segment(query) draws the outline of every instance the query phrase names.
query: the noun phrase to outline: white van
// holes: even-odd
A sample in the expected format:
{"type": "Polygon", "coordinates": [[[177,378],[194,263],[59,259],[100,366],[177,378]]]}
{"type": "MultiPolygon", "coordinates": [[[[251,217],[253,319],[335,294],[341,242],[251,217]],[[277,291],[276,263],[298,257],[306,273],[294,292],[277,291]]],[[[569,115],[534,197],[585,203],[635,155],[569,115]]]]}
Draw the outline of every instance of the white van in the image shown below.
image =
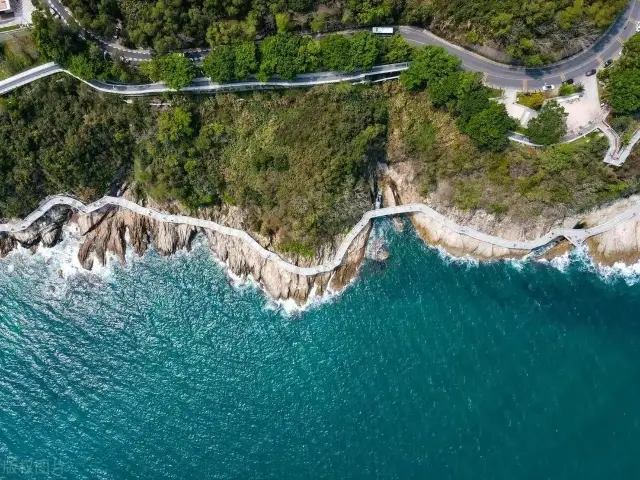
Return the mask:
{"type": "Polygon", "coordinates": [[[373,27],[372,29],[372,33],[374,34],[381,35],[393,35],[394,31],[394,27],[373,27]]]}

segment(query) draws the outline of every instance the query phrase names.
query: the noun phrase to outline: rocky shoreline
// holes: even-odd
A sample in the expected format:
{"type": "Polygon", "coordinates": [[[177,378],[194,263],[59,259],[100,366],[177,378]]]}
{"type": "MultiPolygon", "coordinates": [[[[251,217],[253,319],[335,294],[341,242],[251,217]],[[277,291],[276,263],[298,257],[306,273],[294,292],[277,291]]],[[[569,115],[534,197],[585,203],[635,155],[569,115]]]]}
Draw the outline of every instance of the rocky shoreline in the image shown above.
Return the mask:
{"type": "MultiPolygon", "coordinates": [[[[529,220],[525,222],[507,217],[501,217],[482,211],[462,211],[453,207],[444,207],[435,194],[427,198],[421,197],[416,188],[415,175],[409,162],[401,162],[390,167],[384,166],[381,175],[381,184],[386,206],[390,206],[411,203],[424,203],[461,225],[470,227],[488,234],[515,241],[528,241],[541,237],[554,228],[590,228],[601,224],[640,203],[640,195],[631,196],[594,209],[588,213],[559,216],[555,219],[541,216],[529,220]]],[[[470,256],[479,260],[488,260],[521,258],[532,252],[526,250],[505,248],[486,243],[455,232],[424,215],[418,213],[410,215],[412,223],[421,238],[428,244],[441,247],[453,256],[470,256]]],[[[586,242],[588,253],[593,259],[595,263],[604,266],[612,266],[617,263],[634,264],[640,262],[640,220],[633,219],[624,222],[605,232],[589,238],[586,242]]],[[[569,242],[561,240],[540,254],[540,258],[551,259],[568,253],[574,248],[569,242]]]]}
{"type": "MultiPolygon", "coordinates": [[[[80,265],[89,272],[97,265],[105,266],[110,255],[114,255],[124,264],[128,247],[138,256],[143,256],[150,247],[165,257],[181,250],[190,250],[194,239],[199,234],[204,235],[213,254],[226,265],[231,274],[242,279],[252,279],[275,301],[292,301],[301,307],[314,298],[335,291],[340,291],[353,280],[364,257],[371,226],[367,226],[355,239],[348,250],[340,267],[331,272],[314,275],[300,275],[283,270],[274,262],[261,256],[243,240],[210,230],[189,225],[165,223],[133,212],[115,207],[105,207],[98,212],[87,214],[75,212],[69,207],[59,206],[54,208],[24,231],[13,233],[0,232],[0,257],[4,257],[18,246],[35,251],[40,247],[48,248],[56,245],[62,238],[63,227],[71,222],[77,226],[80,239],[77,255],[80,265]]],[[[293,254],[282,258],[290,263],[304,267],[331,261],[335,257],[341,238],[331,244],[324,246],[313,259],[293,254]]],[[[218,210],[201,211],[203,218],[212,219],[219,223],[241,229],[244,227],[244,215],[239,209],[232,207],[218,210]]],[[[269,249],[269,240],[258,235],[251,234],[264,247],[269,249]]]]}
{"type": "MultiPolygon", "coordinates": [[[[294,301],[297,306],[303,306],[314,298],[330,292],[339,292],[356,277],[364,256],[371,229],[371,223],[359,233],[348,250],[340,267],[331,272],[314,275],[301,275],[285,271],[273,261],[263,257],[241,239],[191,225],[167,223],[116,207],[107,207],[97,212],[87,214],[75,212],[69,207],[59,206],[52,209],[27,229],[16,233],[0,233],[0,257],[4,257],[19,245],[34,252],[40,247],[52,247],[61,240],[63,227],[70,222],[76,224],[81,237],[77,254],[79,262],[85,270],[91,270],[98,264],[105,265],[109,254],[116,255],[124,264],[127,248],[140,257],[151,247],[162,255],[170,255],[180,250],[189,250],[196,235],[203,234],[213,254],[226,265],[231,274],[242,279],[252,279],[275,301],[294,301]]],[[[430,205],[458,223],[487,233],[516,241],[534,240],[557,226],[571,228],[578,224],[588,227],[600,224],[640,202],[640,196],[623,199],[580,216],[568,216],[556,221],[541,219],[525,224],[506,218],[499,219],[485,212],[462,212],[434,204],[430,205]]],[[[415,213],[408,216],[420,237],[428,244],[441,247],[453,256],[469,256],[481,260],[520,258],[532,253],[528,250],[499,247],[456,233],[424,214],[415,213]]],[[[609,266],[617,263],[632,264],[640,262],[640,221],[629,220],[604,233],[591,237],[586,243],[589,253],[597,264],[609,266]]],[[[419,196],[413,186],[411,173],[400,164],[383,170],[379,183],[386,206],[430,201],[419,196]]],[[[238,229],[245,229],[244,212],[234,207],[200,211],[202,217],[238,229]]],[[[342,238],[336,238],[333,243],[322,248],[313,259],[291,254],[282,258],[289,263],[304,267],[330,262],[335,256],[342,238]]],[[[548,260],[568,253],[574,248],[569,242],[561,241],[542,252],[538,257],[548,260]]],[[[251,234],[267,250],[271,245],[269,239],[251,234]]]]}

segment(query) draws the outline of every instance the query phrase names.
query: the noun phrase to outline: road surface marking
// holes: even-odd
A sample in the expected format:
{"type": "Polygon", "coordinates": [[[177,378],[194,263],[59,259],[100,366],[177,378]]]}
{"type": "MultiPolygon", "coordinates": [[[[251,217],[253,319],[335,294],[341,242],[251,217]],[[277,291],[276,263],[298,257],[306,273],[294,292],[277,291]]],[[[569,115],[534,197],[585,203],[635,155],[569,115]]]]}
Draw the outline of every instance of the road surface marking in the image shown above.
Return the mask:
{"type": "Polygon", "coordinates": [[[604,63],[604,61],[602,57],[601,56],[597,56],[598,63],[599,62],[602,66],[604,63]]]}
{"type": "Polygon", "coordinates": [[[522,81],[523,88],[523,92],[527,92],[527,81],[526,79],[522,81]]]}
{"type": "Polygon", "coordinates": [[[566,79],[566,73],[565,75],[564,73],[560,75],[561,80],[564,82],[566,79]]]}

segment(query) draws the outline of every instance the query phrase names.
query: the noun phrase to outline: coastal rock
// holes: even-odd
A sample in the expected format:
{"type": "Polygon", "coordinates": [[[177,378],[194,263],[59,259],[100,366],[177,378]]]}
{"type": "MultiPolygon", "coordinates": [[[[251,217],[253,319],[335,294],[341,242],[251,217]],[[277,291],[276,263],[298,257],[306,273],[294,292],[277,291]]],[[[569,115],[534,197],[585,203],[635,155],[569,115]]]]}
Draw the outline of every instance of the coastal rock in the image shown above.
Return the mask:
{"type": "Polygon", "coordinates": [[[19,245],[34,252],[39,245],[47,247],[55,246],[60,240],[63,226],[67,221],[71,213],[68,207],[61,206],[52,209],[33,223],[30,227],[22,231],[14,233],[0,232],[0,257],[5,257],[8,253],[19,245]]]}
{"type": "MultiPolygon", "coordinates": [[[[320,296],[329,290],[340,291],[356,276],[358,268],[364,256],[366,243],[368,239],[371,228],[369,224],[356,238],[347,252],[343,263],[336,271],[312,276],[304,276],[291,273],[282,269],[275,263],[263,257],[245,242],[239,239],[208,230],[205,232],[211,249],[221,261],[225,263],[232,273],[242,278],[251,278],[257,282],[263,290],[276,300],[293,300],[298,306],[303,305],[313,296],[320,296]]],[[[319,251],[317,256],[313,258],[308,258],[300,256],[291,256],[284,259],[299,266],[306,267],[328,262],[334,258],[337,247],[333,245],[327,245],[319,251]]]]}
{"type": "Polygon", "coordinates": [[[115,254],[124,264],[127,245],[127,240],[137,255],[143,255],[151,244],[160,255],[170,255],[181,249],[189,249],[192,240],[197,231],[196,226],[168,224],[125,210],[109,207],[106,211],[89,214],[80,214],[75,216],[81,235],[84,237],[77,257],[84,268],[92,269],[94,259],[98,260],[103,266],[106,262],[106,255],[110,253],[115,254]]]}
{"type": "Polygon", "coordinates": [[[17,243],[14,237],[7,233],[0,233],[0,258],[3,258],[17,246],[17,243]]]}
{"type": "MultiPolygon", "coordinates": [[[[150,245],[162,255],[170,255],[181,249],[189,249],[194,236],[201,230],[205,235],[210,249],[228,267],[230,274],[243,278],[253,278],[274,300],[292,300],[298,305],[303,305],[313,296],[319,296],[330,290],[341,290],[353,279],[363,258],[371,227],[367,226],[356,238],[346,253],[343,264],[335,271],[311,276],[297,275],[284,270],[275,263],[266,259],[242,240],[206,229],[200,229],[187,225],[165,223],[124,210],[110,207],[90,214],[74,214],[73,219],[78,225],[82,240],[78,253],[79,262],[85,269],[92,269],[96,260],[104,266],[109,253],[116,255],[124,263],[127,246],[131,246],[137,255],[143,255],[150,245]]],[[[220,209],[199,212],[203,216],[219,223],[241,229],[245,228],[244,213],[235,207],[227,207],[220,209]]],[[[299,266],[307,267],[332,261],[340,243],[333,243],[321,247],[314,258],[292,255],[284,257],[286,261],[299,266]]],[[[269,239],[254,234],[255,239],[265,247],[269,247],[269,239]]]]}
{"type": "MultiPolygon", "coordinates": [[[[415,203],[425,203],[460,225],[466,226],[488,234],[515,241],[535,240],[557,226],[572,227],[579,221],[574,217],[564,217],[562,221],[555,221],[540,217],[524,222],[505,217],[500,218],[484,211],[464,211],[448,205],[438,197],[443,193],[438,191],[427,198],[421,197],[417,188],[418,180],[410,162],[399,162],[381,170],[381,181],[385,206],[415,203]]],[[[454,256],[468,255],[481,260],[508,258],[519,258],[529,253],[529,250],[513,249],[496,246],[455,232],[433,219],[420,213],[409,216],[419,235],[427,244],[440,246],[454,256]]]]}
{"type": "MultiPolygon", "coordinates": [[[[636,218],[623,222],[606,232],[589,238],[586,242],[589,253],[597,263],[610,266],[616,263],[634,264],[640,261],[640,221],[636,218]]],[[[584,217],[585,229],[602,223],[629,209],[640,202],[640,196],[635,195],[626,199],[621,200],[593,211],[584,217]]]]}
{"type": "Polygon", "coordinates": [[[565,240],[561,240],[536,258],[549,261],[562,256],[573,251],[574,247],[569,241],[565,240]]]}

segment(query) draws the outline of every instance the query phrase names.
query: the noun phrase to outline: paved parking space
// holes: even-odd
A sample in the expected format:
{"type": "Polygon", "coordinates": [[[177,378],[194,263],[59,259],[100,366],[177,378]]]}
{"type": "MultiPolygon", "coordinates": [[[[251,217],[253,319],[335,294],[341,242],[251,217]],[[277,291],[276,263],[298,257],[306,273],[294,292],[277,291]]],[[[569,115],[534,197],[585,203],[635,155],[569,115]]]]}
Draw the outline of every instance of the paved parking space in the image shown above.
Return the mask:
{"type": "Polygon", "coordinates": [[[559,103],[564,107],[567,114],[567,121],[568,135],[575,134],[588,126],[601,120],[603,112],[600,105],[600,101],[598,92],[597,77],[594,75],[589,77],[583,77],[576,79],[576,83],[580,83],[584,85],[585,89],[580,98],[568,100],[559,99],[559,103]]]}

